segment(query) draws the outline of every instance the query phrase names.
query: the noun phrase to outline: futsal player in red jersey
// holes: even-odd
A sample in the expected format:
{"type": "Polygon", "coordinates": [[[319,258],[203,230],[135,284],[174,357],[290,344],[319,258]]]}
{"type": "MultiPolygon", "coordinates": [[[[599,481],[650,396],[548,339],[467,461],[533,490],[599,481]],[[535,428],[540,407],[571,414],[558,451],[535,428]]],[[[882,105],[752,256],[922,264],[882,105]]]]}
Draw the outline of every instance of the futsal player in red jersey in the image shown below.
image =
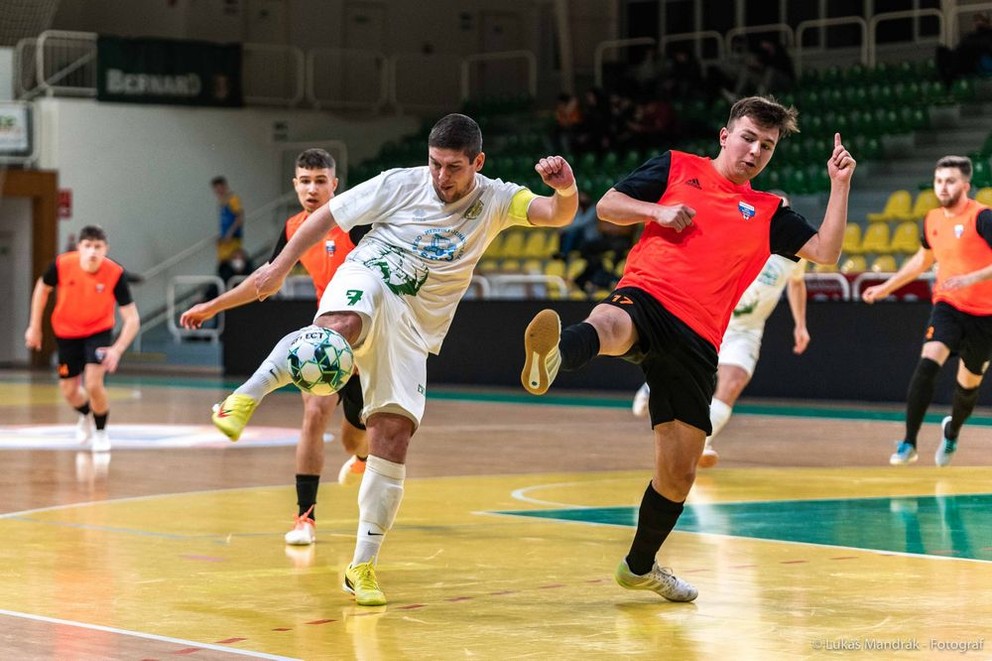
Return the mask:
{"type": "Polygon", "coordinates": [[[658,564],[655,557],[683,511],[684,502],[694,482],[697,463],[711,428],[709,409],[716,382],[718,348],[736,302],[772,253],[827,264],[838,261],[847,219],[848,195],[856,163],[836,133],[827,166],[831,187],[824,218],[818,230],[775,195],[754,190],[749,182],[766,168],[780,140],[798,131],[796,110],[765,97],[747,97],[734,104],[726,126],[719,131],[720,151],[715,160],[672,150],[651,159],[607,192],[596,206],[600,219],[619,225],[645,224],[641,238],[628,255],[624,274],[617,287],[584,321],[561,330],[558,314],[543,309],[527,326],[522,384],[531,394],[544,394],[560,369],[576,370],[597,355],[622,357],[641,366],[651,390],[649,408],[655,443],[654,475],[644,494],[630,551],[615,571],[616,582],[624,588],[650,590],[671,601],[694,601],[698,589],[658,564]]]}

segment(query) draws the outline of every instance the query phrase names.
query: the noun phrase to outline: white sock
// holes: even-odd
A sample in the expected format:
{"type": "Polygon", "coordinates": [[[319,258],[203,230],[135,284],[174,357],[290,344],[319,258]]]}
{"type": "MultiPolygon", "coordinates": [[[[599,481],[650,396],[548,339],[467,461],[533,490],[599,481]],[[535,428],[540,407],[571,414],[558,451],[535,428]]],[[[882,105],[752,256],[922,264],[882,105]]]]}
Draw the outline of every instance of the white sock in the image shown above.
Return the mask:
{"type": "Polygon", "coordinates": [[[289,333],[280,340],[250,378],[233,392],[246,395],[259,402],[269,393],[292,382],[288,368],[289,348],[304,329],[300,329],[289,333]]]}
{"type": "Polygon", "coordinates": [[[707,439],[707,447],[710,443],[710,440],[718,434],[724,427],[730,419],[733,407],[718,399],[714,398],[711,402],[710,409],[710,417],[712,428],[711,434],[707,439]]]}
{"type": "Polygon", "coordinates": [[[356,544],[352,565],[375,561],[386,533],[393,526],[403,495],[403,484],[405,477],[405,465],[392,462],[376,456],[370,455],[367,460],[366,468],[359,491],[358,499],[359,509],[359,521],[356,544]]]}

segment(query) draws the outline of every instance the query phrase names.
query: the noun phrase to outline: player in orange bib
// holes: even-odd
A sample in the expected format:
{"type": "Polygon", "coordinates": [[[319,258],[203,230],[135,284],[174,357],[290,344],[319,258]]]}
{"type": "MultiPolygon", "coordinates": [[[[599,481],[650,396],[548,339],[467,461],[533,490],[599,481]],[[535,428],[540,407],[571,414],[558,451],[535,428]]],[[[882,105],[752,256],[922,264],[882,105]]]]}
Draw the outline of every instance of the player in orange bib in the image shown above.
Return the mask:
{"type": "Polygon", "coordinates": [[[797,112],[765,97],[747,97],[734,104],[726,126],[719,131],[720,151],[715,160],[671,150],[646,162],[604,195],[596,207],[600,219],[619,225],[645,224],[641,237],[629,254],[619,287],[594,309],[584,322],[561,329],[559,317],[553,310],[542,310],[527,327],[522,385],[533,394],[544,394],[560,369],[577,369],[598,355],[621,357],[641,365],[650,389],[649,410],[655,445],[654,475],[642,498],[635,535],[629,552],[616,568],[615,579],[622,588],[652,591],[671,601],[689,602],[697,597],[697,589],[658,564],[656,555],[682,513],[711,424],[709,410],[716,382],[719,346],[737,301],[773,253],[820,263],[835,263],[839,256],[847,217],[847,202],[855,163],[836,133],[826,168],[832,184],[824,218],[818,231],[774,194],[753,190],[749,182],[766,168],[780,140],[797,130],[797,112]]]}
{"type": "MultiPolygon", "coordinates": [[[[303,393],[304,415],[296,456],[296,486],[299,510],[292,530],[285,535],[286,544],[306,546],[315,543],[315,504],[324,461],[324,431],[339,400],[344,410],[341,434],[342,446],[351,456],[339,473],[339,483],[350,484],[359,481],[363,474],[368,453],[365,427],[360,418],[363,402],[359,379],[351,379],[336,396],[321,397],[303,393]]],[[[338,183],[333,156],[321,149],[307,149],[298,156],[293,184],[303,211],[288,219],[276,245],[270,261],[274,260],[307,217],[333,197],[338,183]]],[[[323,239],[305,252],[299,260],[312,279],[319,300],[334,273],[354,246],[349,234],[334,226],[323,239]]],[[[222,311],[257,301],[254,278],[250,276],[236,287],[211,300],[194,306],[181,316],[180,323],[184,328],[199,328],[204,322],[222,311]]],[[[239,433],[232,434],[221,428],[233,440],[237,440],[239,433]]]]}
{"type": "Polygon", "coordinates": [[[935,454],[936,466],[947,466],[956,451],[959,432],[977,403],[980,386],[992,355],[992,210],[969,198],[972,163],[968,157],[945,156],[936,163],[933,188],[941,206],[928,212],[924,220],[920,249],[899,270],[883,283],[865,289],[861,297],[868,304],[880,300],[916,278],[935,264],[939,264],[933,298],[934,302],[919,361],[908,388],[905,438],[900,441],[890,459],[891,465],[905,465],[917,461],[917,436],[934,392],[937,375],[952,352],[960,355],[951,414],[941,421],[942,437],[935,454]]]}
{"type": "Polygon", "coordinates": [[[109,402],[104,383],[104,374],[115,372],[123,354],[140,329],[139,313],[131,295],[123,268],[107,257],[108,243],[104,230],[97,226],[85,226],[80,231],[76,250],[60,254],[37,282],[32,295],[29,325],[25,333],[25,344],[29,349],[40,350],[42,342],[42,318],[49,295],[55,288],[56,300],[51,319],[58,349],[60,388],[65,399],[79,414],[75,437],[81,442],[90,442],[93,452],[107,452],[112,448],[106,429],[109,412],[109,402]],[[115,323],[115,305],[119,308],[122,321],[121,331],[115,342],[112,336],[115,323]]]}

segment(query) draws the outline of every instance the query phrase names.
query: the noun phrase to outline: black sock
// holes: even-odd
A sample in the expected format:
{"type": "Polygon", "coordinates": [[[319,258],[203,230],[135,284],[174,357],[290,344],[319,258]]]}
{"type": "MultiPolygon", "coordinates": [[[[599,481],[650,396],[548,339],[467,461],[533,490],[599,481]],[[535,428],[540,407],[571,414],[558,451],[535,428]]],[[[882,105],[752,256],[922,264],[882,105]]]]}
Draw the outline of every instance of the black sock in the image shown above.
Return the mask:
{"type": "Polygon", "coordinates": [[[311,519],[315,520],[315,511],[310,508],[315,508],[316,501],[320,478],[320,475],[314,475],[296,474],[296,487],[299,511],[298,514],[301,516],[308,513],[311,519]]]}
{"type": "Polygon", "coordinates": [[[96,430],[104,430],[106,426],[107,420],[109,415],[109,411],[102,414],[93,414],[95,425],[96,430]]]}
{"type": "Polygon", "coordinates": [[[562,358],[561,369],[566,370],[574,370],[583,366],[599,353],[600,343],[596,329],[586,321],[566,327],[562,332],[559,344],[559,348],[562,358]]]}
{"type": "Polygon", "coordinates": [[[947,438],[953,440],[957,438],[961,428],[973,411],[977,403],[979,395],[979,387],[967,389],[957,383],[952,405],[951,421],[947,426],[947,438]]]}
{"type": "Polygon", "coordinates": [[[89,401],[80,406],[74,408],[82,415],[88,415],[91,411],[89,401]]]}
{"type": "Polygon", "coordinates": [[[934,393],[936,377],[939,372],[941,365],[928,358],[921,358],[915,370],[910,382],[907,395],[906,435],[904,440],[915,447],[917,443],[917,437],[927,409],[931,402],[934,393]]]}
{"type": "Polygon", "coordinates": [[[650,482],[643,496],[639,511],[637,529],[629,553],[626,558],[628,566],[634,574],[644,575],[652,569],[657,554],[665,540],[674,527],[684,508],[684,503],[677,503],[669,500],[654,490],[650,482]]]}

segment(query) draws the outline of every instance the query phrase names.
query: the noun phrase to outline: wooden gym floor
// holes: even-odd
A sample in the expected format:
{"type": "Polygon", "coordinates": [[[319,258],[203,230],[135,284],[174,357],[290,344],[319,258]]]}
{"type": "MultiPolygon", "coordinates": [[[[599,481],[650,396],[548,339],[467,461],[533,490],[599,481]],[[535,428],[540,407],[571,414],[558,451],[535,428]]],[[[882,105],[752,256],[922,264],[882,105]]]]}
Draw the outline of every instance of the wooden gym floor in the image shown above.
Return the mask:
{"type": "Polygon", "coordinates": [[[295,392],[276,392],[257,411],[245,440],[231,445],[209,426],[209,408],[233,386],[220,380],[114,376],[109,430],[116,447],[107,458],[78,449],[71,438],[75,414],[60,400],[53,374],[0,371],[0,650],[5,658],[30,659],[539,659],[662,658],[683,659],[858,658],[992,658],[992,495],[986,467],[992,462],[992,417],[981,409],[965,429],[952,467],[936,469],[932,457],[945,407],[935,406],[921,436],[920,462],[912,467],[890,468],[886,461],[901,430],[901,407],[743,402],[717,443],[720,466],[701,473],[680,523],[659,558],[700,589],[694,604],[671,604],[649,593],[623,591],[612,582],[612,569],[625,553],[653,458],[647,423],[632,417],[627,396],[558,394],[534,399],[521,392],[434,389],[423,425],[412,443],[404,503],[380,556],[379,577],[390,604],[378,609],[358,608],[339,586],[353,547],[357,491],[334,481],[344,453],[331,441],[317,510],[318,543],[310,549],[286,548],[281,540],[295,513],[293,443],[302,407],[295,392]]]}

